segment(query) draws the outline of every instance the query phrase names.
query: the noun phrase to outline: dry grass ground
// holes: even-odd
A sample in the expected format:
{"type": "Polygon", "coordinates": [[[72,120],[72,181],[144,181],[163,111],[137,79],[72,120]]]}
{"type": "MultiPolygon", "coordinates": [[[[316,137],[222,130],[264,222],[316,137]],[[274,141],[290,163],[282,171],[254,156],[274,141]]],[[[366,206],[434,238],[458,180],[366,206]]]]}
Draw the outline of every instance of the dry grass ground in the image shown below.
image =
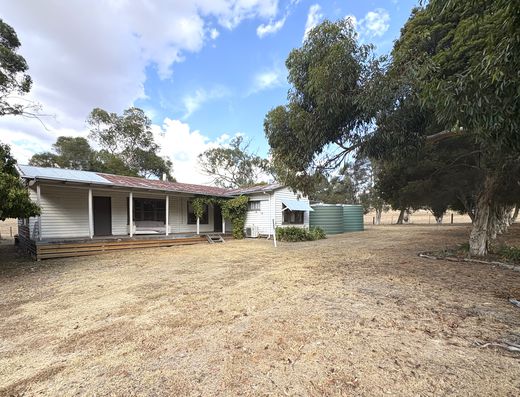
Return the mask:
{"type": "MultiPolygon", "coordinates": [[[[365,232],[340,235],[311,243],[280,244],[277,250],[267,241],[233,241],[223,245],[191,246],[108,254],[104,256],[30,262],[15,255],[10,246],[0,246],[0,395],[97,396],[263,395],[466,396],[520,396],[520,355],[499,348],[479,347],[474,342],[493,342],[520,336],[520,310],[506,301],[509,294],[520,298],[520,273],[484,265],[419,259],[417,251],[438,249],[467,239],[468,226],[404,226],[371,227],[365,232]]],[[[513,228],[509,240],[520,243],[520,228],[513,228]]]]}

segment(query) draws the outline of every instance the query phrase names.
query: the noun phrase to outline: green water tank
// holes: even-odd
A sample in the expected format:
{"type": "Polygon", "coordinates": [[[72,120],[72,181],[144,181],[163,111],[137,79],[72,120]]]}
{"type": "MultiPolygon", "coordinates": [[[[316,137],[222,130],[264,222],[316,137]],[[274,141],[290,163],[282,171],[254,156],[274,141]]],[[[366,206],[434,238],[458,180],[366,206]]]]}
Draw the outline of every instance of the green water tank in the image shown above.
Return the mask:
{"type": "Polygon", "coordinates": [[[362,205],[343,205],[343,231],[345,232],[364,231],[363,207],[362,205]]]}
{"type": "Polygon", "coordinates": [[[315,210],[310,212],[310,227],[319,227],[323,229],[326,234],[336,234],[343,233],[344,224],[343,205],[318,204],[310,206],[315,210]]]}

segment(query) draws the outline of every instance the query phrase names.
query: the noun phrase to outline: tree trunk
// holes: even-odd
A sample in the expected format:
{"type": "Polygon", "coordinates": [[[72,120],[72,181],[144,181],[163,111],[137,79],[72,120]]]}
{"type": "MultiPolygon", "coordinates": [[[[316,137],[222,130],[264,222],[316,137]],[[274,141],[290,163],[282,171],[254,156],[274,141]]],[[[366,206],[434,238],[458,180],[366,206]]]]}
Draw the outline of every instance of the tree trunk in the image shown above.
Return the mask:
{"type": "Polygon", "coordinates": [[[411,223],[411,212],[407,209],[404,214],[403,218],[403,222],[409,224],[407,223],[411,223]]]}
{"type": "Polygon", "coordinates": [[[381,225],[382,208],[376,208],[375,224],[377,225],[381,225]]]}
{"type": "Polygon", "coordinates": [[[482,197],[477,202],[472,228],[469,240],[469,252],[471,256],[485,256],[488,252],[488,244],[489,240],[488,231],[490,215],[490,205],[488,201],[482,197]]]}
{"type": "Polygon", "coordinates": [[[397,224],[403,224],[404,214],[405,216],[406,209],[401,209],[400,212],[398,219],[396,223],[397,224]]]}
{"type": "Polygon", "coordinates": [[[517,204],[513,213],[513,214],[511,218],[511,224],[515,223],[517,219],[519,213],[520,207],[520,205],[517,204]]]}
{"type": "Polygon", "coordinates": [[[471,256],[484,256],[488,254],[489,241],[492,236],[496,236],[496,231],[497,221],[496,212],[497,208],[492,204],[492,200],[494,192],[494,187],[495,181],[493,177],[487,176],[482,190],[477,199],[472,228],[469,240],[469,252],[471,256]]]}
{"type": "Polygon", "coordinates": [[[435,216],[436,223],[438,224],[442,224],[443,218],[444,215],[440,215],[442,216],[435,216]]]}

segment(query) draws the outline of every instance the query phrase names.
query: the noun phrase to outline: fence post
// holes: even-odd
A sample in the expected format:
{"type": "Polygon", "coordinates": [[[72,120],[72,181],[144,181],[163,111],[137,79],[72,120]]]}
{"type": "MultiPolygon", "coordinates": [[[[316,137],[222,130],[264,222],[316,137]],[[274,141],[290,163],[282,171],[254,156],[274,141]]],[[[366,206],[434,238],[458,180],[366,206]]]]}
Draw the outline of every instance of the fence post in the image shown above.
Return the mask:
{"type": "Polygon", "coordinates": [[[375,225],[375,217],[373,217],[373,225],[375,225]]]}
{"type": "Polygon", "coordinates": [[[453,213],[451,213],[451,224],[453,224],[453,213]]]}

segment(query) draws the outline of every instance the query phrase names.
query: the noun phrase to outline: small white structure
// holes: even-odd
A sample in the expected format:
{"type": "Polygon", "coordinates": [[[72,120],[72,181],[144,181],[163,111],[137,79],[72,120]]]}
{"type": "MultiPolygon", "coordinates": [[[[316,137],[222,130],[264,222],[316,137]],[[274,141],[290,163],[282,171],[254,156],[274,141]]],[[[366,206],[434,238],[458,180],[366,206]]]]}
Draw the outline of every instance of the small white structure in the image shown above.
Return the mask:
{"type": "Polygon", "coordinates": [[[230,198],[245,194],[250,200],[245,227],[254,230],[257,235],[272,235],[273,223],[277,226],[293,225],[303,227],[309,227],[309,200],[278,184],[264,185],[246,189],[227,189],[210,186],[188,184],[84,171],[18,165],[21,178],[26,181],[31,197],[41,207],[41,216],[19,220],[19,239],[51,243],[69,239],[89,239],[119,237],[134,238],[141,235],[181,236],[211,233],[231,232],[232,225],[223,218],[219,206],[207,206],[204,216],[198,220],[195,216],[191,204],[193,198],[203,196],[230,198]]]}

